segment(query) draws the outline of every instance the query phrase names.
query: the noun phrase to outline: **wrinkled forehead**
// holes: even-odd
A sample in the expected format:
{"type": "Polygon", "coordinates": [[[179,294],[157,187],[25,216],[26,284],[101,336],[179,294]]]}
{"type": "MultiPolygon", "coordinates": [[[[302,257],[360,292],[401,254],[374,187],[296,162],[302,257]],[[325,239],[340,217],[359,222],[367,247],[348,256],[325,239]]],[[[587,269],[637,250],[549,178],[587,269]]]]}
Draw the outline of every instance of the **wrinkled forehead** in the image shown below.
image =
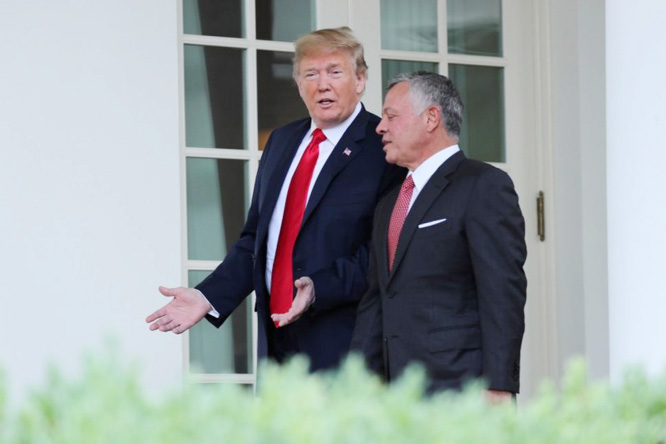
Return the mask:
{"type": "Polygon", "coordinates": [[[299,74],[302,69],[307,69],[308,65],[312,65],[322,58],[332,56],[340,56],[340,62],[335,63],[348,63],[355,71],[356,69],[355,62],[352,54],[350,51],[336,48],[316,47],[310,48],[303,51],[299,60],[294,62],[294,73],[299,74]]]}

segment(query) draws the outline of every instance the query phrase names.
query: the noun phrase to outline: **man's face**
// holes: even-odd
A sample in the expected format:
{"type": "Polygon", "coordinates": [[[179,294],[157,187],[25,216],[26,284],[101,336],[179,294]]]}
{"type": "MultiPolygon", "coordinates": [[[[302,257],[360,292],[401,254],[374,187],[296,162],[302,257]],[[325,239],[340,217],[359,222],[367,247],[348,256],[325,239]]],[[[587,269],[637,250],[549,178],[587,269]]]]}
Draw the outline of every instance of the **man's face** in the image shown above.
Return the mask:
{"type": "Polygon", "coordinates": [[[422,113],[416,116],[409,93],[409,85],[405,81],[392,87],[386,95],[382,112],[382,119],[376,129],[377,133],[383,136],[384,150],[387,162],[395,164],[413,170],[422,162],[423,152],[423,139],[426,134],[426,127],[427,117],[422,113]]]}
{"type": "Polygon", "coordinates": [[[333,52],[320,55],[315,55],[302,58],[299,64],[299,70],[297,81],[300,95],[317,127],[324,129],[334,126],[344,121],[351,115],[360,99],[365,87],[365,75],[357,76],[350,55],[344,52],[333,52]]]}

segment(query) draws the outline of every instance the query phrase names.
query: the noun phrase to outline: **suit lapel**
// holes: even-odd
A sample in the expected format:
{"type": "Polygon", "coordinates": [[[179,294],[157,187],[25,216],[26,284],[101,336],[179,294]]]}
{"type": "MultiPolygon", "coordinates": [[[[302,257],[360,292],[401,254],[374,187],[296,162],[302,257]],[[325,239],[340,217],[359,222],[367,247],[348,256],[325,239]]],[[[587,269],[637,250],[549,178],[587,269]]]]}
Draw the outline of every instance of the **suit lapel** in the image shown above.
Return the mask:
{"type": "MultiPolygon", "coordinates": [[[[465,157],[461,150],[440,166],[431,177],[419,194],[407,216],[401,232],[397,247],[392,272],[388,282],[390,282],[401,262],[412,238],[424,216],[438,197],[449,184],[448,176],[456,170],[465,157]]],[[[388,267],[387,262],[384,267],[388,267]]]]}
{"type": "Polygon", "coordinates": [[[317,178],[307,203],[301,227],[304,225],[317,207],[328,189],[330,184],[335,177],[360,151],[363,147],[358,142],[365,138],[365,132],[368,121],[368,114],[363,107],[359,114],[349,127],[333,150],[330,156],[327,160],[317,178]]]}
{"type": "Polygon", "coordinates": [[[265,173],[267,180],[267,184],[266,193],[263,202],[260,202],[260,207],[258,227],[257,232],[258,245],[262,245],[267,234],[269,224],[284,181],[293,159],[304,136],[307,132],[310,126],[310,120],[306,119],[284,142],[276,141],[272,144],[271,153],[264,153],[262,156],[262,161],[269,162],[268,158],[264,159],[264,156],[270,155],[275,158],[274,165],[266,165],[266,169],[265,173]]]}

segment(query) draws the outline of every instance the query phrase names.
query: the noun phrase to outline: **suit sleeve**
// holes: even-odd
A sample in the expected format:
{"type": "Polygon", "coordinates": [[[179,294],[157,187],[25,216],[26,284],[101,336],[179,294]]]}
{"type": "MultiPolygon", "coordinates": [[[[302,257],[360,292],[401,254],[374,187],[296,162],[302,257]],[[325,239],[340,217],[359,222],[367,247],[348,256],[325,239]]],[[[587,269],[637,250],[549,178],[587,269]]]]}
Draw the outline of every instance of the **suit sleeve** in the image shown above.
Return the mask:
{"type": "MultiPolygon", "coordinates": [[[[371,231],[368,227],[367,240],[360,245],[353,255],[336,259],[330,267],[318,270],[309,276],[314,281],[316,301],[309,311],[312,315],[325,310],[330,310],[344,305],[357,304],[368,288],[368,268],[370,252],[370,243],[371,231]]],[[[376,199],[378,201],[403,180],[406,174],[406,170],[386,163],[384,172],[376,199]]],[[[368,225],[372,226],[372,219],[368,225]]]]}
{"type": "Polygon", "coordinates": [[[471,197],[466,224],[470,253],[477,289],[482,337],[482,372],[489,384],[489,388],[517,393],[519,389],[520,350],[524,329],[524,307],[526,299],[526,278],[523,270],[526,254],[524,222],[512,181],[503,171],[497,169],[485,170],[478,179],[471,197]]]}
{"type": "MultiPolygon", "coordinates": [[[[263,162],[260,162],[253,192],[252,199],[244,227],[238,240],[231,248],[221,264],[205,279],[195,287],[202,292],[220,315],[219,319],[207,314],[206,319],[218,328],[254,289],[253,274],[255,257],[254,252],[258,220],[259,206],[258,201],[262,184],[263,162]]],[[[271,134],[262,157],[265,159],[270,146],[273,135],[271,134]]]]}

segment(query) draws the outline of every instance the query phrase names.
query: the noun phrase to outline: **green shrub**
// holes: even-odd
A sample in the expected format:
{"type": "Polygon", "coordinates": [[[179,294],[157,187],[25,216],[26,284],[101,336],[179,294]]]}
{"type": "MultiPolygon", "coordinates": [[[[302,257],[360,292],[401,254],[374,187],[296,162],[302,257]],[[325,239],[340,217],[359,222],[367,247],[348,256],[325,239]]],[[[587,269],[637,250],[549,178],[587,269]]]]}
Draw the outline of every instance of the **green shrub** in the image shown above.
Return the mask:
{"type": "Polygon", "coordinates": [[[235,385],[208,385],[186,384],[184,390],[172,392],[158,399],[144,394],[138,383],[137,371],[120,367],[114,358],[88,360],[81,377],[68,379],[53,370],[45,387],[32,394],[17,409],[7,409],[5,383],[0,372],[0,443],[13,443],[229,443],[528,443],[666,443],[666,378],[651,380],[639,372],[631,372],[618,387],[612,388],[607,384],[589,384],[582,360],[569,366],[561,391],[547,384],[532,402],[517,409],[512,405],[491,406],[485,402],[481,385],[470,386],[461,394],[446,393],[431,397],[423,396],[423,372],[414,367],[396,384],[388,388],[366,372],[359,359],[349,359],[338,373],[308,376],[306,362],[297,358],[285,367],[267,366],[263,368],[259,397],[235,385]]]}

